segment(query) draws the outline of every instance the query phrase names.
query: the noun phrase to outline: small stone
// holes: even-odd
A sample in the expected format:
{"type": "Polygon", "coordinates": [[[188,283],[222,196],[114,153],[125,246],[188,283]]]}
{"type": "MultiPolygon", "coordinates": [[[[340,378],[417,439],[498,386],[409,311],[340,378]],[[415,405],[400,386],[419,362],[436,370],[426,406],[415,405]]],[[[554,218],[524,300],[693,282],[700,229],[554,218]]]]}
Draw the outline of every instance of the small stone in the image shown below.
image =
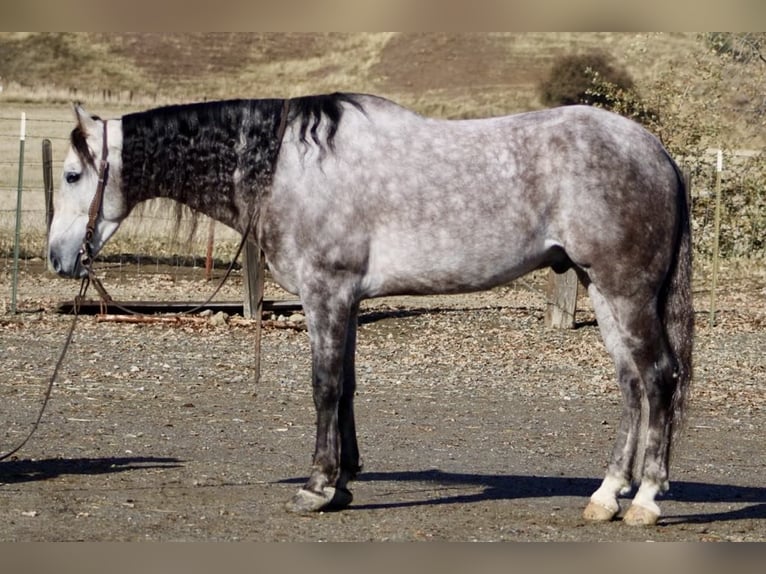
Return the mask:
{"type": "Polygon", "coordinates": [[[220,310],[219,312],[210,317],[209,321],[211,325],[216,326],[223,326],[227,324],[228,315],[220,310]]]}

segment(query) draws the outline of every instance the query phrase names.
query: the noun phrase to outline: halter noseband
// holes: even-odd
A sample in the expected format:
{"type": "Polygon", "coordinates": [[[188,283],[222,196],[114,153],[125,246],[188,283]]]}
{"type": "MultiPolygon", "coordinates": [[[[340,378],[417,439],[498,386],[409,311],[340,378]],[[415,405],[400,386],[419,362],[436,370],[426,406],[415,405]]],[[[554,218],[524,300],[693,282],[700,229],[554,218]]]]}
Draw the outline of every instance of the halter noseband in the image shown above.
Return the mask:
{"type": "Polygon", "coordinates": [[[89,208],[88,214],[89,218],[87,224],[83,242],[80,251],[80,263],[88,269],[89,275],[92,264],[92,254],[93,250],[92,241],[95,231],[98,217],[99,217],[106,185],[108,179],[109,165],[107,158],[108,154],[107,133],[107,119],[103,123],[103,132],[102,153],[98,170],[98,183],[96,191],[89,208]]]}

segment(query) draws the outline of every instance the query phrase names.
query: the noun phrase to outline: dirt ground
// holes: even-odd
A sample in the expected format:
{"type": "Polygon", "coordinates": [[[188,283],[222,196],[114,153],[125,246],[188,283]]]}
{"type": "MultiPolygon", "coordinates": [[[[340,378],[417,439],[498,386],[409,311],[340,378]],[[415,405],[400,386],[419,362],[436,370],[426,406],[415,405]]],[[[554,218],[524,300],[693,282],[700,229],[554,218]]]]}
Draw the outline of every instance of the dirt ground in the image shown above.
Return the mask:
{"type": "MultiPolygon", "coordinates": [[[[210,540],[317,541],[453,540],[468,541],[766,541],[766,454],[764,450],[766,280],[762,271],[731,274],[719,295],[716,327],[708,327],[707,292],[697,289],[696,377],[689,420],[673,461],[670,491],[660,502],[664,513],[657,528],[632,528],[620,523],[588,524],[580,513],[602,476],[620,412],[620,395],[586,300],[581,300],[576,330],[558,331],[544,328],[543,278],[535,277],[490,292],[454,297],[380,300],[365,306],[359,332],[357,420],[365,471],[352,486],[355,500],[346,511],[303,516],[288,514],[282,507],[306,477],[313,447],[313,407],[310,393],[308,340],[298,318],[264,330],[261,382],[253,381],[253,325],[243,320],[187,320],[174,324],[121,324],[89,316],[80,317],[74,340],[38,432],[18,454],[0,464],[0,541],[206,541],[210,540]]],[[[14,446],[30,428],[72,318],[51,312],[55,302],[70,298],[78,286],[27,265],[22,270],[22,314],[0,316],[2,452],[14,446]]],[[[106,274],[116,298],[196,298],[211,287],[201,279],[159,275],[140,281],[123,281],[106,274]]],[[[219,299],[236,300],[241,287],[236,278],[219,299]]]]}

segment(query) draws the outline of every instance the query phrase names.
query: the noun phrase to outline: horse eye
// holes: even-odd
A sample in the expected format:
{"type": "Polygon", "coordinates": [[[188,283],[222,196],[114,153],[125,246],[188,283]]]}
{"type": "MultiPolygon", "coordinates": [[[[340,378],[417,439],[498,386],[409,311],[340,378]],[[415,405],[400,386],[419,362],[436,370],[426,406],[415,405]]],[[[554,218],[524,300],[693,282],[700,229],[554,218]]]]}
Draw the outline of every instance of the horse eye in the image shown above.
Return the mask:
{"type": "Polygon", "coordinates": [[[82,174],[75,172],[69,172],[65,174],[65,179],[68,184],[73,184],[77,182],[80,178],[82,174]]]}

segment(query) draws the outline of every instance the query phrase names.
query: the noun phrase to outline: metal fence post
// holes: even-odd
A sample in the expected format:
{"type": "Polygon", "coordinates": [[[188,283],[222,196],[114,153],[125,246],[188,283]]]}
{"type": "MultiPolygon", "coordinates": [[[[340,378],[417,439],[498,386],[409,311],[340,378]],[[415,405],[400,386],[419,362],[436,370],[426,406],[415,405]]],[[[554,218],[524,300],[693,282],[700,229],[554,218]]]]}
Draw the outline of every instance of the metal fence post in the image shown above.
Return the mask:
{"type": "Polygon", "coordinates": [[[22,111],[21,116],[18,181],[16,213],[15,238],[14,251],[14,261],[12,285],[11,310],[12,315],[16,313],[17,288],[18,284],[19,253],[22,204],[23,173],[24,157],[24,151],[26,124],[26,114],[22,111]]]}
{"type": "Polygon", "coordinates": [[[713,262],[710,298],[710,306],[709,327],[715,326],[716,301],[716,295],[718,278],[720,225],[721,213],[721,183],[723,163],[723,151],[719,149],[717,153],[716,178],[715,188],[716,198],[714,228],[713,262]]]}

